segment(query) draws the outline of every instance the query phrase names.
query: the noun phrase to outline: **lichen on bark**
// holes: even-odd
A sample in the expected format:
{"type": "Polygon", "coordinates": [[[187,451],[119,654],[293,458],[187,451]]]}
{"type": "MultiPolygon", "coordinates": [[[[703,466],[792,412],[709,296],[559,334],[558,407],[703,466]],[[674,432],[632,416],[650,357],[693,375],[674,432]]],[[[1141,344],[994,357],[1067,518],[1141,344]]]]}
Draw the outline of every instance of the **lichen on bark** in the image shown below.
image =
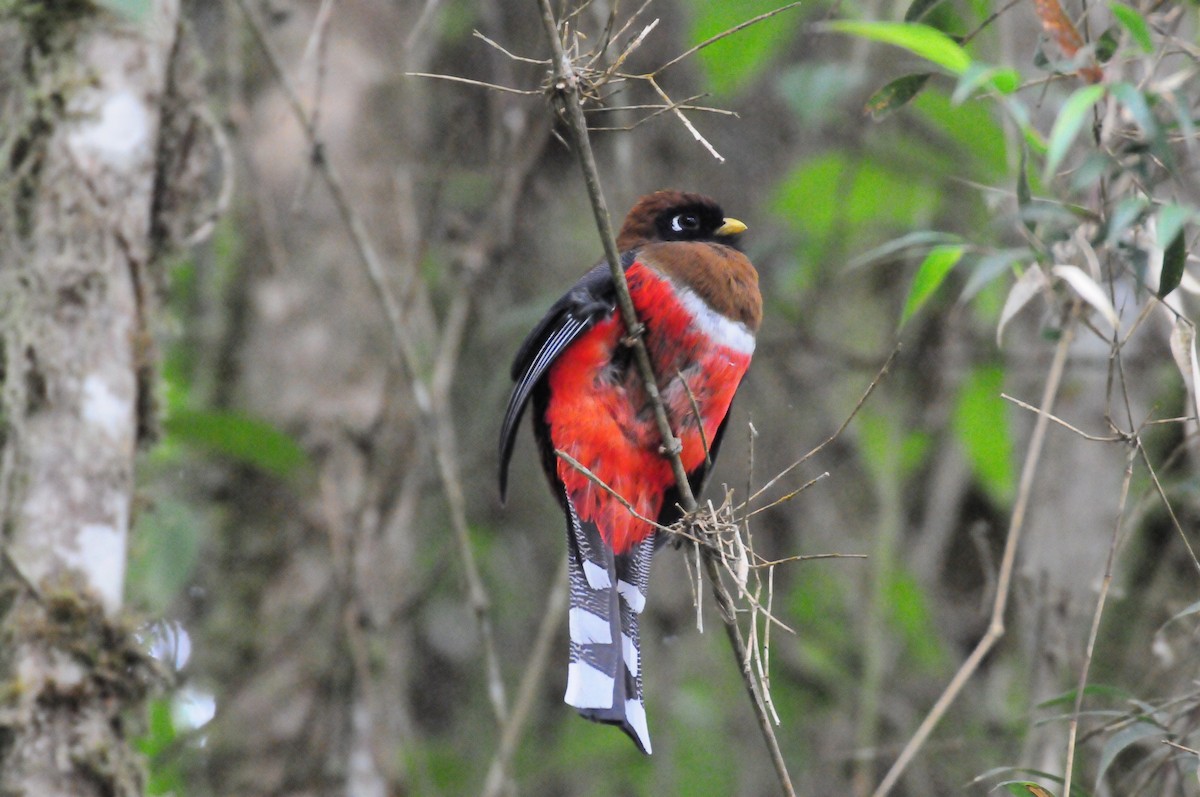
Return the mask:
{"type": "Polygon", "coordinates": [[[6,175],[0,183],[0,795],[140,795],[143,773],[131,745],[130,723],[136,724],[153,672],[121,610],[126,541],[131,517],[134,458],[139,438],[139,393],[147,310],[142,274],[151,267],[150,220],[158,152],[160,108],[179,10],[177,0],[154,0],[145,23],[135,26],[87,2],[0,4],[0,69],[0,107],[8,123],[0,134],[0,162],[6,175]]]}

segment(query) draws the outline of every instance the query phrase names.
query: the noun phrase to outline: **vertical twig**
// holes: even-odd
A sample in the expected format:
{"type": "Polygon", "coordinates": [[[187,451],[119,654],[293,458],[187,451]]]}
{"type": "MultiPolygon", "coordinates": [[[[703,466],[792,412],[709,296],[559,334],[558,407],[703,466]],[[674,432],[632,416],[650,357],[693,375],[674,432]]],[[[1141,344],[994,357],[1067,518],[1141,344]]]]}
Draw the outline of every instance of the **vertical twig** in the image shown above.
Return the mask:
{"type": "MultiPolygon", "coordinates": [[[[671,463],[683,509],[690,514],[696,511],[696,502],[680,457],[681,445],[673,433],[657,387],[657,380],[642,338],[643,328],[634,309],[616,246],[608,211],[601,187],[581,102],[579,79],[570,60],[564,51],[554,13],[548,0],[538,0],[544,25],[553,53],[554,82],[552,95],[567,126],[578,157],[609,267],[615,284],[621,317],[632,339],[636,362],[663,443],[662,450],[671,463]]],[[[711,547],[706,545],[703,556],[706,575],[712,587],[717,604],[784,794],[794,797],[795,792],[754,675],[750,656],[737,621],[734,603],[721,579],[717,559],[711,547]]]]}
{"type": "Polygon", "coordinates": [[[961,666],[875,790],[872,797],[883,797],[888,794],[990,650],[1005,633],[1004,616],[1009,596],[1016,551],[1021,535],[1047,428],[1065,368],[1068,353],[1081,309],[1077,300],[1070,311],[1047,375],[1039,410],[1023,466],[997,581],[991,619],[987,631],[961,666]]]}
{"type": "Polygon", "coordinates": [[[568,591],[567,559],[563,558],[560,568],[549,591],[549,597],[531,654],[526,664],[511,713],[502,727],[498,746],[490,764],[481,794],[485,797],[497,797],[505,784],[517,747],[549,660],[551,647],[566,611],[566,598],[568,591]]]}
{"type": "Polygon", "coordinates": [[[1077,687],[1072,715],[1069,726],[1067,754],[1064,775],[1063,797],[1070,797],[1072,786],[1072,780],[1076,741],[1083,699],[1102,614],[1113,576],[1113,567],[1125,516],[1125,508],[1132,478],[1134,462],[1141,449],[1140,440],[1131,446],[1120,493],[1117,518],[1110,545],[1104,574],[1093,617],[1077,687]]]}

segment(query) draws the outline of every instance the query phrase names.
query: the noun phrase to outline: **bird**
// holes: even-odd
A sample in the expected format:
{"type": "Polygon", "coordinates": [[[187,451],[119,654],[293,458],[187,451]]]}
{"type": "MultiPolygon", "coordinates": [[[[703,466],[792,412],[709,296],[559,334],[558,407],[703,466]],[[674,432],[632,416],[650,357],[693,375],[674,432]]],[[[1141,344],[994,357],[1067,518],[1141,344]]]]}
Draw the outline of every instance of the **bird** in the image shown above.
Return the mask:
{"type": "MultiPolygon", "coordinates": [[[[514,385],[502,423],[499,447],[501,501],[506,500],[509,464],[522,414],[531,403],[533,431],[544,472],[566,518],[569,577],[569,658],[564,701],[589,720],[619,726],[647,756],[652,750],[644,703],[638,618],[646,603],[651,557],[669,536],[660,530],[682,517],[678,489],[633,352],[632,340],[617,308],[615,284],[607,261],[600,261],[555,302],[519,347],[510,371],[514,385]]],[[[681,444],[680,456],[693,493],[700,491],[723,439],[731,402],[749,366],[763,312],[757,272],[737,244],[747,225],[726,215],[714,200],[698,193],[664,190],[640,197],[625,218],[616,241],[622,266],[672,432],[681,444]]]]}

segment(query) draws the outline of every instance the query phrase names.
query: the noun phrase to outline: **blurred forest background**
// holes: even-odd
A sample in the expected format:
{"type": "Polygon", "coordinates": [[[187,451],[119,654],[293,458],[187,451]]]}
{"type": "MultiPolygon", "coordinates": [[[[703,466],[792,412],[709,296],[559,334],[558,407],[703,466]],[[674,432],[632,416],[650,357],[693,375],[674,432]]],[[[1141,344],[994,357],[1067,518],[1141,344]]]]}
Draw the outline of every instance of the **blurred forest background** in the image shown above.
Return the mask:
{"type": "MultiPolygon", "coordinates": [[[[753,571],[774,616],[767,665],[780,745],[798,793],[871,795],[968,656],[976,665],[891,794],[1064,794],[1119,795],[1198,795],[1200,590],[1196,348],[1200,182],[1197,178],[1198,5],[1150,0],[803,2],[672,61],[780,1],[553,2],[568,50],[605,80],[586,107],[613,222],[641,195],[665,186],[708,193],[749,226],[744,247],[761,274],[766,320],[706,498],[742,500],[854,419],[828,444],[740,511],[761,562],[832,553],[858,556],[785,562],[753,571]],[[771,503],[827,472],[790,502],[771,503]]],[[[562,703],[567,653],[562,520],[522,430],[507,507],[498,502],[496,442],[516,346],[544,311],[602,252],[577,161],[547,94],[549,44],[535,0],[195,0],[179,7],[162,102],[160,181],[154,272],[152,428],[137,460],[123,615],[166,675],[132,734],[148,763],[147,793],[182,795],[771,795],[780,788],[706,586],[700,634],[686,548],[658,553],[642,633],[653,757],[642,757],[620,732],[584,721],[562,703]],[[452,76],[517,90],[412,75],[452,76]]],[[[1,3],[6,41],[69,41],[77,25],[138,26],[172,2],[113,0],[59,14],[40,3],[1,3]]],[[[3,82],[8,120],[22,119],[21,81],[50,50],[29,45],[3,82]]],[[[6,132],[5,208],[23,197],[22,145],[6,132]]],[[[746,613],[741,622],[760,649],[768,625],[746,613]]],[[[36,269],[7,247],[5,269],[36,269]]]]}

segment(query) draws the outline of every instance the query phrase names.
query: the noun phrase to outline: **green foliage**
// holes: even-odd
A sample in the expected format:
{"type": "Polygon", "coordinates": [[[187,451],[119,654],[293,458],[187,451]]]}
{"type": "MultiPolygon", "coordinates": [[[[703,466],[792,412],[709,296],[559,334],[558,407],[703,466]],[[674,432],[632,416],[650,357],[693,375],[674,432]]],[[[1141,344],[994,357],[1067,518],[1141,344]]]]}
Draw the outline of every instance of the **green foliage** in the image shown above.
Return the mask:
{"type": "MultiPolygon", "coordinates": [[[[784,12],[765,22],[750,26],[701,50],[698,55],[708,85],[716,94],[726,94],[744,86],[765,71],[785,44],[793,39],[801,18],[797,12],[784,12]]],[[[689,38],[698,43],[717,35],[751,18],[778,8],[781,4],[776,0],[744,0],[738,3],[708,2],[704,0],[691,0],[693,15],[689,38]]]]}
{"type": "Polygon", "coordinates": [[[1063,105],[1051,131],[1049,140],[1043,179],[1048,183],[1053,177],[1058,167],[1076,138],[1093,106],[1104,96],[1106,89],[1103,85],[1087,85],[1077,89],[1063,105]]]}
{"type": "Polygon", "coordinates": [[[932,436],[924,430],[900,430],[897,419],[864,407],[856,418],[859,452],[877,482],[886,479],[885,472],[894,467],[899,468],[899,475],[902,479],[910,476],[925,459],[932,441],[932,436]]]}
{"type": "Polygon", "coordinates": [[[893,112],[907,104],[923,90],[932,73],[925,72],[902,76],[890,82],[875,92],[866,102],[865,109],[876,121],[880,121],[893,112]]]}
{"type": "Polygon", "coordinates": [[[972,63],[971,58],[963,48],[949,36],[936,28],[917,23],[872,22],[846,19],[825,23],[827,29],[893,45],[907,50],[941,67],[952,74],[962,75],[972,63]]]}
{"type": "Polygon", "coordinates": [[[794,228],[800,236],[802,261],[814,265],[839,256],[848,241],[870,240],[885,232],[911,226],[937,206],[938,196],[932,185],[870,159],[856,158],[842,152],[829,152],[799,164],[784,178],[776,192],[773,204],[774,211],[794,228]]]}
{"type": "Polygon", "coordinates": [[[1005,506],[1012,500],[1016,483],[1012,436],[1006,403],[1000,394],[1003,388],[1004,372],[999,366],[982,365],[974,367],[964,381],[956,403],[953,426],[956,437],[961,442],[974,475],[992,500],[1005,506]]]}
{"type": "Polygon", "coordinates": [[[1128,31],[1134,41],[1143,52],[1148,53],[1153,52],[1154,47],[1149,28],[1144,17],[1138,11],[1131,7],[1117,2],[1109,2],[1108,7],[1122,27],[1128,31]]]}
{"type": "Polygon", "coordinates": [[[891,570],[884,598],[890,614],[890,622],[897,632],[907,652],[919,670],[928,671],[938,671],[945,663],[945,654],[927,596],[921,586],[911,574],[899,568],[891,570]]]}
{"type": "Polygon", "coordinates": [[[224,455],[238,462],[254,466],[274,475],[285,478],[296,474],[308,465],[308,457],[303,448],[291,437],[268,422],[236,412],[177,409],[172,411],[164,421],[164,429],[174,439],[201,449],[224,455]]]}
{"type": "Polygon", "coordinates": [[[933,248],[923,260],[914,276],[901,316],[900,324],[904,325],[935,292],[962,257],[965,248],[960,245],[944,245],[933,248]]]}
{"type": "Polygon", "coordinates": [[[175,755],[179,739],[172,713],[172,705],[170,697],[156,699],[150,702],[147,714],[147,725],[145,733],[134,742],[137,749],[150,763],[146,785],[146,795],[173,795],[183,797],[187,792],[182,770],[175,755]]]}

